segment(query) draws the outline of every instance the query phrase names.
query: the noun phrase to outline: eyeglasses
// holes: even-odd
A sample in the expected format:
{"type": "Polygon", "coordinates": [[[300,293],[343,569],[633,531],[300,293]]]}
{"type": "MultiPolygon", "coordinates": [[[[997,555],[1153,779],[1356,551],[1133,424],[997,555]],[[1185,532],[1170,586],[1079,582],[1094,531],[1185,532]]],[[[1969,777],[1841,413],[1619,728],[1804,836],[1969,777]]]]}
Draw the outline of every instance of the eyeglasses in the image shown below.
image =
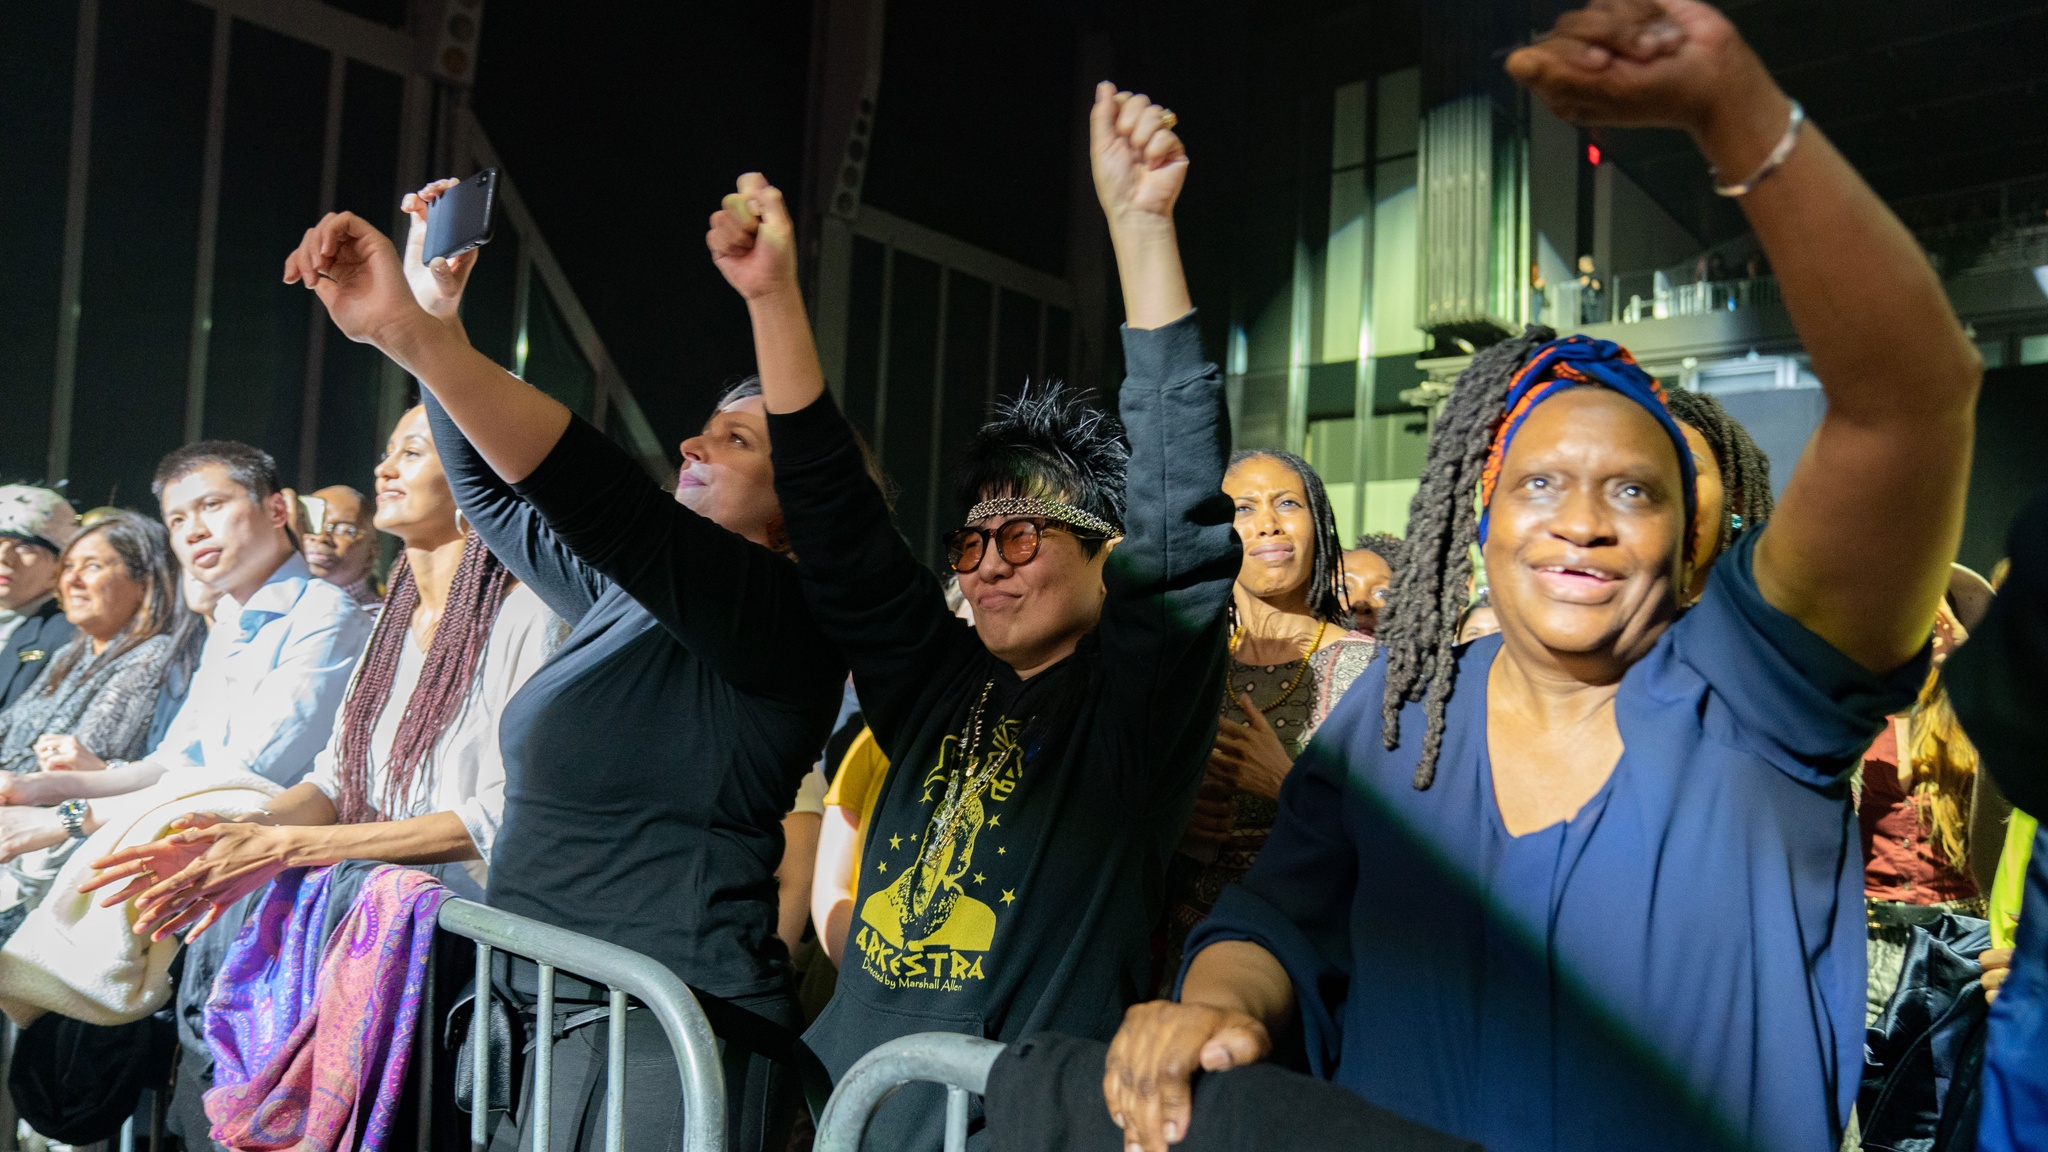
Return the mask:
{"type": "Polygon", "coordinates": [[[354,541],[363,535],[362,530],[352,523],[346,522],[328,522],[319,531],[308,534],[314,536],[329,536],[341,541],[354,541]]]}
{"type": "Polygon", "coordinates": [[[1014,566],[1022,566],[1031,562],[1038,553],[1042,535],[1049,530],[1065,531],[1079,539],[1107,539],[1101,535],[1054,522],[1045,517],[1027,517],[1007,521],[993,529],[968,526],[951,531],[944,536],[948,566],[958,574],[971,573],[979,567],[986,554],[989,541],[993,539],[998,553],[1004,561],[1014,566]]]}

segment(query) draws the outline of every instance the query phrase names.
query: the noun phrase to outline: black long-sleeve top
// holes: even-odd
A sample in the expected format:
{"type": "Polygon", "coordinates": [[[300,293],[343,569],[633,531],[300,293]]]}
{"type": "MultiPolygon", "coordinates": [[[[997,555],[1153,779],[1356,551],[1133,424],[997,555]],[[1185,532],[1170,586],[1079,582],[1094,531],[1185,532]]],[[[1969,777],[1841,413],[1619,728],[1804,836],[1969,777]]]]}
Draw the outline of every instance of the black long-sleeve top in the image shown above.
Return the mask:
{"type": "Polygon", "coordinates": [[[507,778],[503,823],[488,877],[490,904],[632,948],[662,961],[691,986],[731,999],[777,991],[787,978],[786,951],[776,936],[777,890],[774,872],[784,849],[780,823],[837,714],[844,666],[811,622],[792,562],[679,505],[597,429],[576,418],[538,468],[515,486],[501,481],[429,393],[426,403],[437,449],[461,510],[508,569],[574,627],[561,649],[508,702],[499,728],[507,778]]]}
{"type": "MultiPolygon", "coordinates": [[[[1009,1041],[1045,1029],[1107,1040],[1126,1006],[1147,994],[1150,930],[1162,909],[1164,869],[1183,829],[1213,736],[1224,661],[1223,614],[1241,554],[1221,485],[1229,446],[1221,374],[1203,356],[1193,315],[1159,330],[1124,332],[1128,376],[1119,398],[1130,445],[1125,534],[1105,562],[1102,622],[1070,658],[1026,681],[988,651],[971,628],[947,612],[940,585],[895,532],[845,421],[829,398],[770,421],[778,491],[815,619],[848,658],[866,719],[893,765],[867,829],[857,896],[834,999],[805,1037],[836,1078],[870,1048],[900,1035],[942,1029],[1009,1041]],[[980,753],[968,770],[994,768],[931,859],[918,863],[986,690],[980,753]]],[[[871,1148],[912,1149],[938,1144],[933,1094],[904,1089],[884,1105],[867,1132],[871,1148]]]]}

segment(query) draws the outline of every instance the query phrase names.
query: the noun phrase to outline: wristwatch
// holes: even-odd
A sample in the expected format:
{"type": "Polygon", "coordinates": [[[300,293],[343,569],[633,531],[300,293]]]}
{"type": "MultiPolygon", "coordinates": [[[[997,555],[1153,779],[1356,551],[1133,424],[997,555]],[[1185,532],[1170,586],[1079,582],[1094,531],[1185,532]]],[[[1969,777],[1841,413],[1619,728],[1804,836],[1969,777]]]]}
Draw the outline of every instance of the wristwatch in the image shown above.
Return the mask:
{"type": "Polygon", "coordinates": [[[71,839],[80,840],[85,839],[84,821],[88,806],[87,801],[80,798],[72,798],[64,801],[55,806],[57,816],[71,839]]]}

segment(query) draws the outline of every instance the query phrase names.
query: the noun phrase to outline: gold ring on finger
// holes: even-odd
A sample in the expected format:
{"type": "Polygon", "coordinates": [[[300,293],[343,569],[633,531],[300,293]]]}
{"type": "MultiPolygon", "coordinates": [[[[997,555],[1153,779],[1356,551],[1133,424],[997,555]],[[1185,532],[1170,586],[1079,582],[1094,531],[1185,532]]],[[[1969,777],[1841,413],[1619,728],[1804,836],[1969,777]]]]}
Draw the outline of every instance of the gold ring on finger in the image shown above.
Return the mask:
{"type": "Polygon", "coordinates": [[[1170,110],[1163,111],[1160,121],[1160,128],[1168,130],[1172,129],[1178,124],[1178,118],[1176,114],[1170,110]]]}

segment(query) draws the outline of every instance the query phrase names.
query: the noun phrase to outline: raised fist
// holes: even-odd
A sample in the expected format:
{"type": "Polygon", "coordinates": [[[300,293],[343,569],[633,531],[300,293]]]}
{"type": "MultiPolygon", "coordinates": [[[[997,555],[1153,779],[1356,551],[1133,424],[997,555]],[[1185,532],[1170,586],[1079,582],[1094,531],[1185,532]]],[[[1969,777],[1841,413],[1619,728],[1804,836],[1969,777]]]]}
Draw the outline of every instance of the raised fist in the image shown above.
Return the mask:
{"type": "Polygon", "coordinates": [[[1549,37],[1511,54],[1506,70],[1566,120],[1583,125],[1680,127],[1703,137],[1731,107],[1773,98],[1784,107],[1766,70],[1720,10],[1699,0],[1596,0],[1587,6],[1560,16],[1549,37]]]}
{"type": "Polygon", "coordinates": [[[794,228],[781,193],[759,173],[746,173],[738,179],[736,193],[725,196],[722,207],[710,217],[706,243],[719,270],[742,297],[751,300],[785,291],[798,291],[794,228]]]}
{"type": "Polygon", "coordinates": [[[1151,102],[1146,95],[1118,92],[1113,84],[1103,82],[1097,86],[1095,102],[1090,113],[1090,147],[1093,176],[1100,203],[1112,226],[1146,217],[1170,218],[1188,169],[1187,153],[1172,126],[1178,121],[1172,112],[1151,102]]]}

